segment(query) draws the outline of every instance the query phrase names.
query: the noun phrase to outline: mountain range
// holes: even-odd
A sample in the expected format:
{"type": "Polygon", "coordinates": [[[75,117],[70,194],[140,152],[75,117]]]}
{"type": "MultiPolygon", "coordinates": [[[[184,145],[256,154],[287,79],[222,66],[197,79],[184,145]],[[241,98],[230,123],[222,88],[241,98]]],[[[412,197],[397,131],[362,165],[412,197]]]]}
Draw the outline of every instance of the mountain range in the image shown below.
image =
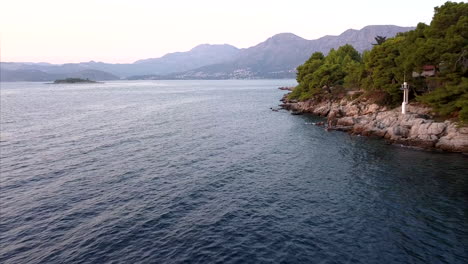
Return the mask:
{"type": "Polygon", "coordinates": [[[170,53],[158,58],[145,59],[126,64],[115,64],[91,61],[89,62],[60,64],[38,63],[0,62],[0,81],[49,81],[57,79],[70,77],[87,78],[100,81],[104,80],[125,79],[239,79],[262,78],[294,78],[296,67],[308,59],[313,52],[319,51],[325,54],[331,49],[347,44],[351,44],[360,52],[371,48],[376,36],[394,37],[397,33],[411,30],[414,27],[402,27],[391,25],[374,25],[365,27],[360,30],[349,29],[337,36],[326,36],[313,40],[308,40],[290,33],[283,33],[275,35],[252,47],[240,49],[228,44],[217,45],[203,44],[195,47],[189,51],[170,53]]]}

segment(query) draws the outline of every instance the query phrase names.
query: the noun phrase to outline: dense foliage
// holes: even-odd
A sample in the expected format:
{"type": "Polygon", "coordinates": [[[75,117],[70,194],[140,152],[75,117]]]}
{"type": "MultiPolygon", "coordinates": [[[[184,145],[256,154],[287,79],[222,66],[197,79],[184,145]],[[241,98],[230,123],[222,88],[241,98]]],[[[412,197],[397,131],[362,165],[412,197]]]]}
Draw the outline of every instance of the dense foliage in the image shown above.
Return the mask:
{"type": "Polygon", "coordinates": [[[361,65],[361,58],[358,52],[350,45],[345,45],[336,50],[332,49],[326,57],[322,53],[318,52],[314,53],[305,63],[297,68],[298,71],[297,76],[298,86],[293,91],[291,96],[296,97],[302,100],[307,99],[318,94],[323,90],[325,90],[330,93],[332,88],[343,85],[344,84],[344,80],[350,73],[354,71],[355,66],[361,65]]]}
{"type": "Polygon", "coordinates": [[[435,13],[429,26],[421,22],[414,30],[399,34],[393,38],[376,37],[376,43],[371,50],[360,54],[350,45],[343,46],[336,50],[331,50],[326,57],[321,53],[315,53],[302,65],[297,68],[297,77],[298,85],[291,94],[291,98],[302,100],[328,95],[337,89],[360,90],[364,91],[365,95],[376,94],[384,95],[386,104],[395,105],[401,102],[401,93],[400,86],[405,79],[410,83],[411,91],[411,98],[431,106],[442,115],[453,116],[458,116],[461,121],[468,122],[468,3],[447,2],[443,5],[435,8],[435,13]],[[424,76],[419,74],[429,67],[434,69],[435,76],[424,76]]]}

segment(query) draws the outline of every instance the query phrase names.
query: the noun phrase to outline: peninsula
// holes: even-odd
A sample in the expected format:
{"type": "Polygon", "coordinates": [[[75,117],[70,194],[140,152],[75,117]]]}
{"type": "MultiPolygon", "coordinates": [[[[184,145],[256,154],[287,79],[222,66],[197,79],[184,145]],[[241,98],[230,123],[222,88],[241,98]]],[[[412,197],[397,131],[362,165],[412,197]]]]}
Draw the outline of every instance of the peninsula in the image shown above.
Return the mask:
{"type": "Polygon", "coordinates": [[[376,36],[373,48],[361,54],[351,45],[344,45],[336,50],[331,49],[327,56],[320,52],[316,52],[303,64],[297,68],[297,86],[283,98],[283,107],[296,113],[305,112],[328,117],[327,129],[348,131],[355,134],[370,135],[386,138],[392,142],[429,149],[438,149],[446,151],[468,153],[468,29],[465,22],[468,11],[468,3],[448,2],[434,9],[435,13],[430,26],[420,22],[415,29],[390,38],[376,36]]]}

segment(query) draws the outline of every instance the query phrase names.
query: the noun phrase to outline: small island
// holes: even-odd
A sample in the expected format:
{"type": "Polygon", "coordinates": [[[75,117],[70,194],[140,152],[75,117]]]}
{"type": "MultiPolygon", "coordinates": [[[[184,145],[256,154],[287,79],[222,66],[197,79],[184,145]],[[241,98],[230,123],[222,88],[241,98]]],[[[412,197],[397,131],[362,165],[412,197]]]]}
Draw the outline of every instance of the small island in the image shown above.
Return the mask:
{"type": "Polygon", "coordinates": [[[54,81],[54,84],[62,84],[66,83],[70,84],[81,83],[98,83],[98,82],[91,80],[87,79],[75,78],[67,78],[65,79],[58,79],[54,81]]]}

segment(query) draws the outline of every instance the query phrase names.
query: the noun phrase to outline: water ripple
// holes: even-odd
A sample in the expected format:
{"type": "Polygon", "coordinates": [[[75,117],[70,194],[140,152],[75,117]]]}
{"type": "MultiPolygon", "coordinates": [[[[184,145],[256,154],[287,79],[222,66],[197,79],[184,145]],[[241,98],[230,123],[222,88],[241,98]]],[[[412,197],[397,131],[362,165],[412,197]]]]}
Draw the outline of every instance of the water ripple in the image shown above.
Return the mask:
{"type": "Polygon", "coordinates": [[[216,81],[112,82],[95,86],[52,86],[35,83],[1,84],[1,152],[0,263],[467,263],[468,227],[466,215],[468,198],[467,159],[460,155],[429,153],[385,145],[382,141],[350,136],[339,132],[330,132],[308,124],[318,122],[319,118],[308,116],[292,116],[283,111],[272,112],[282,94],[276,87],[292,85],[292,80],[264,80],[260,81],[216,81]]]}

